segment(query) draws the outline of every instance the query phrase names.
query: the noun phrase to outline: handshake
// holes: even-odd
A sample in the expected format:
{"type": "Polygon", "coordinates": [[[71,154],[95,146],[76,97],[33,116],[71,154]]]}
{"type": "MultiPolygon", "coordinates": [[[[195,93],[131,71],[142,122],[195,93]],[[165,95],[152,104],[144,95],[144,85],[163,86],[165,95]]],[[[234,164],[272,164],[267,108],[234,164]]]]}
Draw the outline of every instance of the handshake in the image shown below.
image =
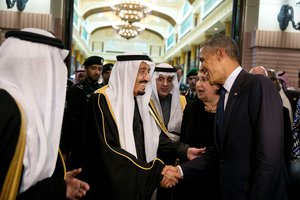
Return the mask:
{"type": "MultiPolygon", "coordinates": [[[[164,176],[160,184],[161,187],[166,188],[171,188],[176,185],[179,181],[179,180],[183,179],[183,175],[182,175],[180,170],[178,166],[175,167],[171,165],[167,165],[163,168],[162,173],[163,177],[164,176]]],[[[187,158],[190,160],[192,160],[197,157],[200,156],[205,153],[206,149],[206,147],[202,148],[188,148],[187,153],[187,158]]]]}
{"type": "Polygon", "coordinates": [[[164,176],[160,184],[161,187],[166,188],[171,188],[176,185],[179,181],[181,179],[183,179],[183,175],[182,177],[178,166],[176,167],[169,165],[167,165],[163,168],[162,173],[163,177],[164,176]]]}

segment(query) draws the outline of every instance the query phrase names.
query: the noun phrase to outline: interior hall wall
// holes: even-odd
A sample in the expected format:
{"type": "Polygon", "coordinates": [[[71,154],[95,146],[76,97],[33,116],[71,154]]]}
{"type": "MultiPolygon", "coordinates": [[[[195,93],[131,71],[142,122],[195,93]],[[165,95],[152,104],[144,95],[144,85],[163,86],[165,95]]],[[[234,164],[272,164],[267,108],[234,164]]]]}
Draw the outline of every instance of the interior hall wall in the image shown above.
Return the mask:
{"type": "Polygon", "coordinates": [[[242,65],[245,69],[249,71],[253,66],[261,65],[268,69],[271,68],[277,71],[284,71],[288,74],[289,86],[298,89],[298,74],[300,70],[300,34],[294,32],[268,31],[258,30],[251,32],[245,32],[244,37],[243,50],[242,65]]]}
{"type": "Polygon", "coordinates": [[[16,5],[10,9],[7,8],[5,1],[0,1],[0,44],[5,40],[4,36],[7,31],[12,30],[18,30],[24,28],[30,27],[43,29],[52,32],[57,37],[61,39],[63,30],[62,15],[62,1],[58,0],[31,0],[27,2],[24,11],[18,11],[16,5]]]}
{"type": "Polygon", "coordinates": [[[294,19],[296,22],[300,21],[300,7],[295,5],[297,1],[291,0],[246,0],[246,11],[244,20],[245,24],[245,31],[243,35],[242,64],[243,68],[248,71],[254,66],[261,65],[267,68],[271,68],[277,71],[286,71],[289,82],[289,86],[298,89],[298,74],[300,71],[300,30],[295,30],[290,21],[286,30],[281,31],[277,17],[282,6],[288,4],[294,8],[294,19]]]}

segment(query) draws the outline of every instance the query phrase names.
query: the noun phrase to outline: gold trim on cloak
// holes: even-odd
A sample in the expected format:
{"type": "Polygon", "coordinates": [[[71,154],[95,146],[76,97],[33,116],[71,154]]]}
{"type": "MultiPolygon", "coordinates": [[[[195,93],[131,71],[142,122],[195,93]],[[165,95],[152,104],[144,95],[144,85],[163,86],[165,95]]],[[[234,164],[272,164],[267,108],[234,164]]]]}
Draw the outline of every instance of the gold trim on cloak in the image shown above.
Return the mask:
{"type": "Polygon", "coordinates": [[[173,134],[169,132],[166,127],[161,117],[155,107],[153,100],[150,100],[150,102],[149,111],[161,129],[167,136],[168,137],[172,140],[175,140],[171,138],[175,138],[174,137],[170,135],[173,134]]]}
{"type": "Polygon", "coordinates": [[[21,123],[19,137],[16,147],[15,152],[8,169],[6,177],[4,181],[2,189],[1,188],[0,200],[6,200],[10,199],[12,200],[16,199],[17,194],[19,190],[20,181],[22,173],[23,159],[25,150],[26,140],[26,122],[23,109],[22,108],[20,104],[16,101],[15,101],[18,106],[21,116],[21,123]]]}
{"type": "Polygon", "coordinates": [[[157,158],[154,159],[151,166],[149,167],[144,167],[135,162],[133,159],[128,156],[117,151],[110,146],[107,141],[106,136],[105,124],[103,111],[100,105],[100,95],[103,94],[105,98],[110,112],[113,118],[116,125],[117,125],[115,117],[113,112],[112,109],[110,102],[109,103],[107,95],[105,91],[108,87],[109,86],[105,86],[94,92],[97,94],[98,94],[98,107],[101,114],[102,121],[103,133],[105,143],[108,147],[110,150],[119,155],[126,158],[127,159],[133,163],[133,164],[141,169],[146,170],[151,170],[153,167],[156,161],[158,161],[164,164],[164,163],[161,159],[157,158]]]}
{"type": "Polygon", "coordinates": [[[67,174],[66,170],[66,166],[62,153],[60,149],[59,148],[58,153],[62,163],[64,174],[64,180],[66,177],[66,172],[67,174]]]}
{"type": "Polygon", "coordinates": [[[180,103],[182,111],[184,111],[185,107],[187,103],[186,98],[184,95],[180,95],[180,103]]]}
{"type": "Polygon", "coordinates": [[[150,99],[150,103],[149,110],[150,113],[154,118],[156,122],[164,133],[170,138],[169,134],[168,136],[168,131],[162,119],[158,113],[158,112],[155,107],[154,103],[152,99],[150,99]]]}

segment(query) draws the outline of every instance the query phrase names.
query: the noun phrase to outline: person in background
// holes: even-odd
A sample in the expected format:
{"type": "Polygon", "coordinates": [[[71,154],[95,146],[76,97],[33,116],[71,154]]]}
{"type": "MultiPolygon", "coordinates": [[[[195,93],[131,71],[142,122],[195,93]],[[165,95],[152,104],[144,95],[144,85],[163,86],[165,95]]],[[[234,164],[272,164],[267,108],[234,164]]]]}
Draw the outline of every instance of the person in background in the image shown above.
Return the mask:
{"type": "MultiPolygon", "coordinates": [[[[280,83],[282,90],[283,93],[284,91],[284,95],[288,98],[291,105],[292,112],[292,116],[294,116],[296,111],[297,102],[300,95],[300,91],[292,87],[289,87],[288,80],[288,74],[284,71],[277,71],[276,75],[277,75],[279,83],[280,83]]],[[[298,75],[300,78],[300,71],[298,75]]],[[[300,79],[299,78],[299,83],[300,83],[300,79]]],[[[299,85],[300,88],[300,84],[299,85]]]]}
{"type": "Polygon", "coordinates": [[[283,90],[287,90],[288,86],[289,88],[288,80],[288,76],[286,72],[284,71],[280,71],[276,72],[276,73],[278,80],[280,83],[283,89],[283,90]]]}
{"type": "Polygon", "coordinates": [[[199,69],[197,68],[191,68],[188,72],[186,76],[188,80],[189,89],[187,91],[184,95],[186,98],[187,104],[191,102],[192,101],[197,99],[196,88],[196,81],[198,77],[198,73],[199,69]]]}
{"type": "Polygon", "coordinates": [[[153,91],[151,99],[153,100],[154,105],[158,112],[160,117],[162,120],[164,125],[174,140],[179,140],[179,135],[181,127],[182,116],[182,112],[184,107],[184,101],[181,105],[181,100],[180,96],[178,83],[176,73],[176,69],[172,66],[166,63],[159,63],[155,68],[154,73],[152,77],[152,83],[153,91]]]}
{"type": "MultiPolygon", "coordinates": [[[[181,103],[182,100],[185,101],[185,97],[180,95],[177,77],[176,72],[176,68],[166,63],[161,63],[156,65],[152,79],[152,84],[153,90],[151,98],[156,109],[159,115],[158,117],[161,121],[164,127],[169,133],[169,135],[173,141],[178,141],[180,137],[180,133],[182,117],[182,113],[186,102],[181,103]]],[[[173,199],[173,192],[171,189],[157,188],[157,200],[161,199],[165,200],[169,199],[173,199]]],[[[162,157],[158,155],[166,164],[171,165],[175,165],[175,158],[170,159],[169,157],[162,157]]]]}
{"type": "Polygon", "coordinates": [[[291,128],[292,127],[293,117],[293,113],[290,102],[279,81],[275,70],[271,69],[267,69],[268,76],[272,81],[275,86],[279,92],[280,95],[283,103],[283,106],[287,108],[289,112],[290,124],[291,128]]]}
{"type": "Polygon", "coordinates": [[[68,78],[67,81],[67,87],[66,85],[67,90],[74,84],[72,80],[73,79],[68,78]]]}
{"type": "Polygon", "coordinates": [[[74,83],[76,84],[82,80],[86,77],[86,72],[84,68],[78,68],[80,69],[76,69],[75,72],[75,78],[74,83]]]}
{"type": "Polygon", "coordinates": [[[201,45],[200,52],[201,71],[205,74],[210,84],[219,84],[223,86],[220,90],[220,97],[217,108],[214,132],[214,140],[215,148],[210,149],[206,149],[205,154],[189,162],[198,162],[193,168],[182,166],[175,167],[171,170],[162,172],[166,175],[172,175],[177,178],[180,173],[184,179],[196,174],[204,173],[203,166],[207,166],[208,163],[217,163],[219,169],[221,196],[223,200],[240,200],[244,199],[267,200],[288,200],[288,175],[284,159],[284,139],[282,104],[280,96],[271,81],[265,77],[247,73],[246,71],[242,69],[238,61],[239,55],[239,49],[234,40],[227,36],[219,34],[211,37],[201,45]]]}
{"type": "Polygon", "coordinates": [[[297,103],[296,110],[294,118],[292,132],[293,130],[292,153],[292,160],[290,166],[290,172],[291,186],[290,188],[291,196],[290,200],[296,200],[300,199],[300,194],[299,190],[300,184],[300,98],[299,96],[297,103]]]}
{"type": "MultiPolygon", "coordinates": [[[[287,168],[289,168],[291,159],[292,159],[292,134],[291,123],[289,115],[289,109],[282,105],[283,109],[284,130],[284,155],[287,168]]],[[[254,74],[260,74],[266,77],[268,77],[268,70],[267,70],[262,66],[254,66],[249,72],[249,73],[254,74]]],[[[278,82],[274,81],[274,78],[271,79],[276,89],[280,88],[278,86],[278,82]]],[[[272,74],[275,75],[277,74],[272,74]]]]}
{"type": "Polygon", "coordinates": [[[133,53],[117,56],[117,60],[112,71],[108,86],[100,88],[91,96],[86,121],[84,137],[81,139],[80,152],[71,155],[71,159],[76,160],[83,170],[80,177],[90,184],[91,188],[86,197],[88,199],[101,199],[105,193],[106,199],[117,200],[127,200],[138,199],[149,200],[152,196],[156,188],[161,184],[165,187],[171,187],[177,183],[177,179],[173,175],[169,176],[165,176],[161,174],[163,168],[169,169],[171,166],[165,166],[163,161],[157,157],[157,153],[173,156],[182,156],[191,159],[199,155],[201,151],[195,148],[189,148],[188,145],[172,141],[168,136],[168,132],[162,132],[162,126],[157,117],[157,113],[153,107],[149,104],[152,91],[150,77],[154,70],[154,64],[147,55],[133,53]]]}
{"type": "Polygon", "coordinates": [[[300,158],[300,96],[298,99],[297,107],[293,123],[293,150],[293,158],[300,158]]]}
{"type": "MultiPolygon", "coordinates": [[[[203,73],[199,72],[196,84],[196,90],[198,99],[187,105],[184,111],[182,123],[180,140],[184,143],[188,144],[192,147],[207,149],[214,147],[214,135],[213,135],[216,110],[219,99],[219,85],[210,85],[206,77],[203,73]]],[[[216,163],[207,167],[205,173],[200,174],[196,173],[191,176],[185,176],[183,180],[176,185],[177,192],[175,200],[192,200],[199,196],[202,200],[207,200],[211,199],[218,200],[221,198],[220,196],[218,170],[216,163]]],[[[198,168],[197,163],[190,162],[184,163],[188,160],[182,160],[180,163],[184,169],[188,167],[193,167],[198,168]]]]}
{"type": "Polygon", "coordinates": [[[103,64],[102,77],[102,83],[100,83],[100,87],[102,87],[108,84],[112,68],[113,68],[114,64],[112,63],[108,63],[104,65],[103,64]]]}
{"type": "Polygon", "coordinates": [[[183,75],[183,68],[181,66],[177,66],[175,67],[177,71],[176,70],[177,78],[177,79],[179,83],[179,89],[181,94],[185,94],[187,91],[189,87],[185,83],[184,84],[182,79],[183,75]]]}
{"type": "Polygon", "coordinates": [[[26,28],[19,31],[8,31],[5,35],[6,39],[0,48],[0,137],[0,199],[11,200],[18,199],[23,200],[58,199],[78,199],[84,196],[89,188],[88,184],[74,177],[81,172],[81,169],[76,169],[65,174],[63,167],[64,163],[59,154],[59,144],[61,128],[62,123],[67,79],[67,69],[64,63],[64,59],[68,55],[68,51],[63,49],[63,43],[49,32],[40,29],[32,28],[26,28]]]}
{"type": "Polygon", "coordinates": [[[60,146],[66,162],[68,169],[73,169],[72,165],[69,161],[70,154],[77,148],[81,137],[82,131],[82,121],[84,120],[88,102],[91,95],[94,91],[100,88],[100,84],[98,82],[102,70],[103,62],[103,58],[98,56],[91,56],[86,59],[83,64],[85,71],[86,77],[77,83],[73,85],[68,89],[66,97],[65,109],[64,116],[62,132],[62,138],[60,146]]]}
{"type": "Polygon", "coordinates": [[[249,72],[249,73],[254,74],[260,74],[266,76],[264,77],[268,77],[268,73],[266,69],[262,66],[254,66],[256,67],[252,67],[249,72]]]}

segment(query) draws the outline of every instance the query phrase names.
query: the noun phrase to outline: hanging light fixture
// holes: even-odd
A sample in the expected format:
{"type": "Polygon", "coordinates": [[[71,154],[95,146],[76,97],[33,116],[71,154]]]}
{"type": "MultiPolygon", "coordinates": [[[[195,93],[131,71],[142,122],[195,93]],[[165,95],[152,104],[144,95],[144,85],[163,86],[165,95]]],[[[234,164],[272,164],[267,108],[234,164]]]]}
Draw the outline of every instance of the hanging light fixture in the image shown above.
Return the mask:
{"type": "Polygon", "coordinates": [[[120,2],[111,7],[115,10],[117,16],[119,16],[122,20],[131,24],[131,23],[138,22],[147,15],[150,11],[150,9],[145,6],[141,4],[140,0],[121,0],[120,2]]]}
{"type": "Polygon", "coordinates": [[[125,22],[125,23],[117,25],[114,25],[113,28],[115,28],[120,36],[126,38],[126,39],[130,39],[136,37],[140,32],[144,30],[144,28],[141,24],[136,22],[131,24],[127,22],[125,22]]]}

